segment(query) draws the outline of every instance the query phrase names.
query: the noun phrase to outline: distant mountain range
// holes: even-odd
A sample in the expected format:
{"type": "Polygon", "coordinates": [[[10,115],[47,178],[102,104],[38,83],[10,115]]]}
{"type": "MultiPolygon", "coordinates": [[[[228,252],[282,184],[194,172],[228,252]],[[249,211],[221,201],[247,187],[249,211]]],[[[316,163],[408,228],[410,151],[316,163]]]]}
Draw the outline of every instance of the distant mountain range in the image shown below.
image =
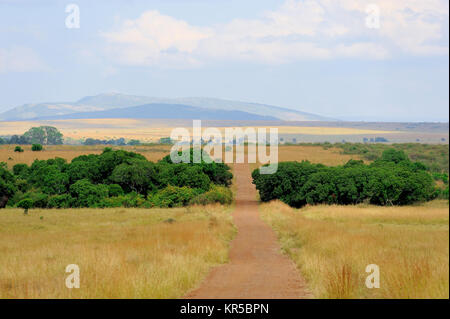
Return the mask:
{"type": "Polygon", "coordinates": [[[75,102],[63,102],[32,104],[22,105],[0,114],[0,121],[27,120],[37,119],[42,120],[102,118],[143,118],[166,119],[193,119],[216,120],[273,120],[296,121],[333,121],[334,119],[286,108],[262,104],[209,98],[159,98],[110,93],[93,96],[87,96],[75,102]]]}

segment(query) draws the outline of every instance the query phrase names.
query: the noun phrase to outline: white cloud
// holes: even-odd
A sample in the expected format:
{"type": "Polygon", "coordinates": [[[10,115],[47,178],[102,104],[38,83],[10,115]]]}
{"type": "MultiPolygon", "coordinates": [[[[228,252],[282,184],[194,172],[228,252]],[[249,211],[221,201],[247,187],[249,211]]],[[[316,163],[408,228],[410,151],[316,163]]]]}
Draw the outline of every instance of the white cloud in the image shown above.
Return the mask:
{"type": "Polygon", "coordinates": [[[18,46],[13,46],[7,49],[5,48],[0,48],[0,73],[9,72],[26,72],[41,71],[47,69],[45,65],[38,56],[32,49],[26,47],[18,46]]]}
{"type": "Polygon", "coordinates": [[[191,25],[184,21],[153,11],[145,12],[135,20],[125,20],[116,30],[100,33],[107,43],[106,52],[116,63],[139,66],[191,67],[214,61],[247,61],[259,63],[284,63],[307,59],[354,58],[371,59],[384,59],[402,54],[413,55],[448,55],[448,40],[444,39],[448,25],[448,2],[444,0],[375,0],[288,0],[276,10],[265,12],[256,19],[235,19],[225,24],[202,27],[191,25]],[[373,2],[380,7],[380,29],[371,29],[366,27],[365,22],[367,16],[366,7],[373,2]]]}

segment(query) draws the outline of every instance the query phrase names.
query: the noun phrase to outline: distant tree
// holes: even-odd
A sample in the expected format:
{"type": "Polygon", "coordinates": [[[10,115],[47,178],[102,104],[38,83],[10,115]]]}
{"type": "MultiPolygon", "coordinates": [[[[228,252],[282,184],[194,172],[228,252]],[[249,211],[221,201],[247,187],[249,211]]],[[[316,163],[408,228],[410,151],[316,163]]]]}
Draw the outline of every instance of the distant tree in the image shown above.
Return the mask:
{"type": "Polygon", "coordinates": [[[8,142],[6,140],[0,137],[0,145],[6,144],[8,142]]]}
{"type": "Polygon", "coordinates": [[[40,144],[33,144],[32,147],[32,151],[41,151],[43,148],[44,147],[40,144]]]}
{"type": "Polygon", "coordinates": [[[30,142],[27,137],[26,137],[22,135],[21,136],[17,135],[12,135],[9,141],[9,144],[16,144],[23,145],[30,144],[30,142]]]}
{"type": "Polygon", "coordinates": [[[24,151],[20,146],[16,146],[14,150],[14,152],[23,152],[24,151]]]}
{"type": "Polygon", "coordinates": [[[169,137],[162,137],[164,138],[160,138],[160,143],[163,144],[173,144],[173,142],[171,138],[169,137]]]}
{"type": "Polygon", "coordinates": [[[63,135],[55,127],[49,126],[41,126],[39,127],[33,127],[24,134],[23,136],[33,144],[54,145],[59,145],[63,143],[63,135]]]}
{"type": "Polygon", "coordinates": [[[141,144],[139,140],[135,139],[131,139],[133,140],[130,140],[127,144],[131,146],[139,145],[141,144]]]}

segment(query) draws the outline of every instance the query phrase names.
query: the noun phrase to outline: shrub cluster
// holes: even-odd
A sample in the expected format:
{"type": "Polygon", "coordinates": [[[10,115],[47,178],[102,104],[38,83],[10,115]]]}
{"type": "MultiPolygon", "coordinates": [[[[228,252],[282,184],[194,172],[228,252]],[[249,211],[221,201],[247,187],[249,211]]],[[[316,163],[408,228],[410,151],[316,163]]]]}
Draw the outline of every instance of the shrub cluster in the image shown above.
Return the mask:
{"type": "Polygon", "coordinates": [[[124,138],[112,139],[108,140],[104,140],[89,138],[88,138],[81,144],[86,145],[116,145],[120,146],[129,145],[136,146],[134,145],[139,145],[142,143],[138,140],[134,139],[132,139],[127,143],[124,138]]]}
{"type": "MultiPolygon", "coordinates": [[[[73,159],[70,164],[61,158],[45,160],[35,160],[31,166],[24,164],[16,164],[10,172],[4,162],[0,166],[0,208],[6,206],[17,206],[21,201],[32,202],[32,207],[49,208],[90,207],[151,207],[155,206],[166,207],[184,206],[203,194],[208,194],[208,201],[198,199],[198,203],[213,202],[211,192],[226,193],[219,186],[226,187],[230,185],[232,176],[227,165],[219,163],[182,163],[176,164],[171,162],[169,157],[164,159],[157,163],[150,162],[143,156],[137,153],[105,148],[101,155],[83,155],[73,159]]],[[[219,196],[215,196],[217,202],[230,203],[219,196]]]]}
{"type": "Polygon", "coordinates": [[[381,158],[368,165],[360,161],[351,160],[342,166],[330,167],[319,164],[313,164],[307,161],[300,162],[280,162],[276,174],[266,175],[260,174],[258,170],[253,171],[252,175],[254,184],[259,191],[261,200],[268,201],[275,199],[279,199],[293,207],[301,207],[307,204],[348,204],[369,203],[377,205],[404,205],[429,200],[438,196],[439,192],[434,185],[433,179],[426,169],[425,165],[419,162],[411,162],[404,153],[393,149],[385,150],[381,158]]]}

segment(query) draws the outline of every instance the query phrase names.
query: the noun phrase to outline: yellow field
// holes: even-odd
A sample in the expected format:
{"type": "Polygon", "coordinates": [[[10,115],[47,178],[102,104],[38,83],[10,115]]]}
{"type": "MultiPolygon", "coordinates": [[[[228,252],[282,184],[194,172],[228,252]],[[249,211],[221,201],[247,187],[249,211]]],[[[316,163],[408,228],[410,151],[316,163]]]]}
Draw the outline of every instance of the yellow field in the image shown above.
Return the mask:
{"type": "Polygon", "coordinates": [[[393,207],[357,206],[314,206],[296,210],[280,202],[264,203],[260,208],[263,219],[273,227],[277,233],[283,249],[295,262],[308,283],[311,290],[316,298],[449,298],[449,210],[448,201],[438,201],[419,206],[393,207]],[[367,289],[364,281],[368,275],[365,271],[368,264],[377,264],[380,270],[380,288],[367,289]]]}
{"type": "MultiPolygon", "coordinates": [[[[22,134],[34,126],[48,125],[57,127],[63,134],[65,138],[78,139],[92,138],[101,139],[114,139],[122,137],[126,139],[138,139],[145,142],[153,142],[157,141],[161,138],[170,136],[172,130],[176,127],[185,127],[192,135],[192,121],[182,120],[118,119],[88,119],[78,120],[73,120],[24,121],[12,122],[0,122],[0,135],[22,134]]],[[[292,126],[278,126],[278,134],[285,134],[327,135],[350,135],[373,134],[394,134],[403,133],[400,131],[391,131],[362,129],[338,127],[314,127],[292,126]]],[[[226,127],[218,127],[224,136],[226,127]]],[[[262,128],[266,126],[257,126],[262,128]]]]}
{"type": "MultiPolygon", "coordinates": [[[[58,157],[66,159],[69,163],[74,158],[81,155],[96,154],[100,154],[106,145],[84,146],[58,145],[52,145],[44,146],[44,150],[39,152],[32,152],[30,145],[22,146],[24,153],[14,152],[15,145],[0,145],[0,162],[6,162],[10,168],[17,163],[25,163],[29,165],[36,159],[43,160],[58,157]]],[[[297,161],[308,160],[314,163],[321,163],[327,165],[338,165],[346,163],[350,159],[359,159],[359,155],[352,155],[340,154],[341,150],[336,148],[325,149],[320,146],[281,145],[279,145],[279,161],[297,161]]],[[[171,145],[150,145],[148,146],[114,146],[113,149],[123,149],[129,151],[137,152],[143,155],[150,161],[157,161],[170,153],[171,145]]],[[[252,168],[259,167],[256,163],[252,168]]]]}
{"type": "MultiPolygon", "coordinates": [[[[104,145],[86,146],[52,145],[44,146],[44,151],[32,152],[30,145],[25,145],[21,147],[25,150],[22,153],[14,152],[15,145],[0,145],[0,162],[6,162],[9,167],[19,163],[25,163],[29,165],[36,159],[43,160],[59,157],[65,159],[69,162],[74,158],[81,155],[96,154],[100,154],[106,146],[104,145]]],[[[151,146],[114,146],[113,149],[122,149],[139,153],[146,157],[149,161],[157,161],[170,153],[171,146],[167,145],[153,145],[151,146]]]]}
{"type": "Polygon", "coordinates": [[[23,215],[23,210],[11,209],[2,210],[0,214],[0,298],[173,298],[182,297],[185,293],[199,284],[213,266],[228,261],[228,244],[235,232],[231,222],[230,211],[232,207],[210,206],[169,209],[98,209],[30,210],[28,215],[23,215]],[[66,274],[65,269],[68,264],[77,264],[80,268],[80,289],[68,289],[65,285],[66,274]],[[171,223],[166,221],[170,218],[176,220],[171,223]]]}

